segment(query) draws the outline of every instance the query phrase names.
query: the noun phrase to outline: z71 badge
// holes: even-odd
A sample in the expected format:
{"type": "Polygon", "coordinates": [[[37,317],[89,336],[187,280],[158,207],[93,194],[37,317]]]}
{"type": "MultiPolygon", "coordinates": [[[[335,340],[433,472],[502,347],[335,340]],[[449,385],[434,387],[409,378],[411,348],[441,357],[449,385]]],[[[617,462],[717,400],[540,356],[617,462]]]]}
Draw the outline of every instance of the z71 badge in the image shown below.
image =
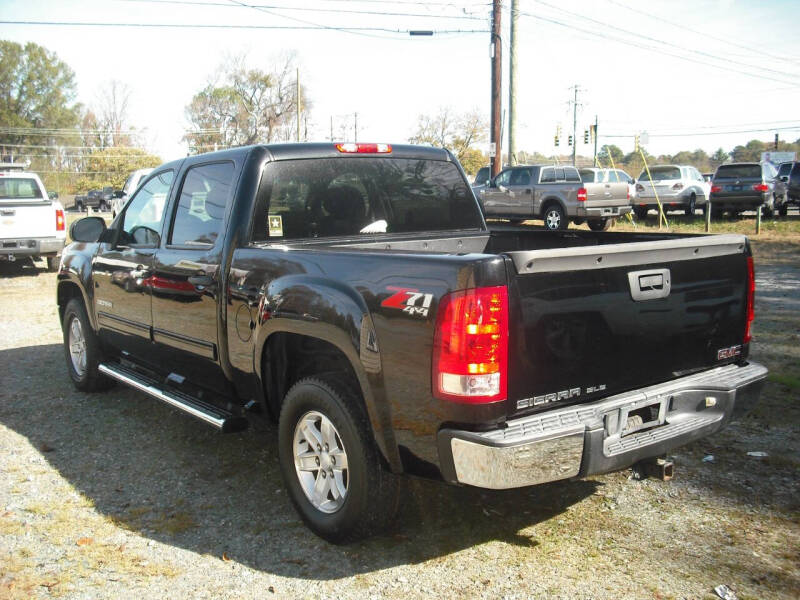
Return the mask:
{"type": "Polygon", "coordinates": [[[383,307],[398,309],[411,315],[416,316],[427,317],[434,294],[420,292],[416,289],[412,288],[404,288],[392,286],[387,286],[387,290],[396,292],[381,303],[383,307]]]}

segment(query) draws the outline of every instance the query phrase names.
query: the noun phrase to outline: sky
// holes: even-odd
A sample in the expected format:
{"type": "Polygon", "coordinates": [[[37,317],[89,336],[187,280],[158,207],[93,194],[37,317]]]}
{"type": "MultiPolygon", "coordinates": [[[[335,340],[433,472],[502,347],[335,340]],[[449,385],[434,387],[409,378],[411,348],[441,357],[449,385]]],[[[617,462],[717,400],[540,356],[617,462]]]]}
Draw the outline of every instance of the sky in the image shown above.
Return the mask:
{"type": "MultiPolygon", "coordinates": [[[[245,54],[249,67],[270,70],[288,53],[295,53],[301,81],[313,105],[309,119],[309,141],[329,140],[331,118],[338,139],[342,130],[352,141],[356,113],[359,141],[403,143],[415,132],[419,116],[448,108],[458,114],[476,109],[490,116],[490,1],[456,0],[101,0],[0,0],[0,39],[36,43],[56,52],[76,73],[78,101],[92,107],[102,87],[114,78],[130,88],[129,124],[146,129],[145,144],[165,161],[185,155],[186,105],[212,78],[227,57],[245,54]],[[409,30],[432,30],[433,36],[410,36],[409,30]],[[47,21],[61,25],[30,24],[47,21]]],[[[578,153],[591,156],[591,147],[583,144],[583,130],[598,117],[599,144],[616,143],[625,153],[633,150],[635,133],[648,132],[647,150],[655,155],[700,147],[709,153],[754,139],[772,141],[776,132],[789,142],[800,138],[800,44],[795,28],[800,16],[800,2],[785,0],[547,0],[518,0],[517,150],[569,154],[566,139],[572,130],[571,86],[578,85],[578,153]],[[556,150],[552,138],[558,126],[562,127],[561,146],[556,150]]],[[[509,0],[503,0],[504,114],[508,104],[509,0]]]]}

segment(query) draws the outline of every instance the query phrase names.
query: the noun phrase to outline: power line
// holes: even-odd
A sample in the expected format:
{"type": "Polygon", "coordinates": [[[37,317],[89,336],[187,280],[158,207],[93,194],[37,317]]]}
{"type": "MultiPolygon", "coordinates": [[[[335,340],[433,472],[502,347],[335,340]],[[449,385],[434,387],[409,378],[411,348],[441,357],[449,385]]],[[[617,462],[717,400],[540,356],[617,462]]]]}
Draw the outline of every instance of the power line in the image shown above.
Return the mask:
{"type": "Polygon", "coordinates": [[[704,37],[725,43],[730,45],[761,54],[768,58],[776,60],[780,60],[794,64],[798,62],[797,60],[768,53],[753,47],[742,44],[723,38],[711,35],[707,30],[702,32],[689,27],[684,23],[677,23],[669,20],[663,17],[648,13],[618,1],[619,0],[605,0],[608,2],[616,5],[635,13],[637,13],[659,22],[668,24],[683,30],[691,32],[704,37]]]}
{"type": "MultiPolygon", "coordinates": [[[[176,23],[146,23],[124,22],[73,22],[51,21],[35,21],[21,20],[17,21],[1,20],[0,24],[11,25],[56,26],[81,27],[112,27],[135,28],[149,28],[200,29],[264,30],[302,30],[321,31],[333,29],[346,32],[377,31],[408,35],[412,29],[395,29],[380,27],[349,27],[335,28],[323,26],[291,26],[242,24],[198,24],[176,23]]],[[[488,30],[442,29],[440,30],[430,30],[435,34],[487,34],[488,30]]]]}
{"type": "Polygon", "coordinates": [[[592,36],[650,51],[655,53],[668,55],[695,64],[701,64],[714,68],[733,72],[755,78],[764,79],[792,85],[796,88],[800,83],[789,81],[765,75],[744,71],[707,62],[671,52],[666,49],[649,46],[622,38],[614,37],[591,30],[583,28],[573,23],[567,23],[549,17],[528,13],[520,12],[521,15],[541,21],[563,27],[572,31],[579,31],[592,36]]]}
{"type": "MultiPolygon", "coordinates": [[[[797,126],[783,127],[739,130],[731,131],[697,132],[669,133],[655,134],[649,131],[648,134],[654,137],[683,137],[706,136],[713,136],[733,134],[766,132],[785,131],[800,131],[800,125],[797,126]]],[[[627,138],[636,136],[640,132],[625,134],[603,134],[598,137],[617,138],[627,138]]]]}

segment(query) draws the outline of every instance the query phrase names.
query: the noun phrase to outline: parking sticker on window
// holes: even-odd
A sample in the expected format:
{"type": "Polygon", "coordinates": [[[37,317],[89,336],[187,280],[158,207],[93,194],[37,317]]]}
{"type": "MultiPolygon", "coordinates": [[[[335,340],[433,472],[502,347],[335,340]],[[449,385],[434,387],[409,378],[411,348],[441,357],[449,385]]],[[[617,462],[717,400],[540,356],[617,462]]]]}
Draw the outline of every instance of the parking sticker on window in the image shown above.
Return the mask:
{"type": "Polygon", "coordinates": [[[282,221],[282,217],[279,215],[268,215],[268,232],[270,237],[283,237],[282,221]]]}

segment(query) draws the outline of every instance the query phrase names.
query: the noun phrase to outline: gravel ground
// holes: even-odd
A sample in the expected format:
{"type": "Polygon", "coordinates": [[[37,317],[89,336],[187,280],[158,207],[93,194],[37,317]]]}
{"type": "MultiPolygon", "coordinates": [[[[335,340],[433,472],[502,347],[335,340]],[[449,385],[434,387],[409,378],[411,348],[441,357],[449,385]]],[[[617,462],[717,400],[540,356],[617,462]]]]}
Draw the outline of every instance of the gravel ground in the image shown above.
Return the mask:
{"type": "Polygon", "coordinates": [[[344,547],[331,546],[307,531],[293,510],[280,483],[274,425],[261,422],[243,434],[223,435],[141,394],[119,387],[94,396],[75,392],[66,374],[55,302],[55,275],[0,262],[0,598],[272,598],[421,598],[438,597],[517,598],[713,598],[713,586],[727,583],[741,598],[796,598],[800,587],[800,513],[798,473],[800,462],[800,268],[797,238],[756,243],[758,288],[754,356],[772,369],[760,406],[753,414],[719,434],[675,452],[676,474],[674,481],[635,480],[629,472],[506,492],[487,492],[410,478],[395,528],[382,537],[344,547]],[[748,457],[747,451],[767,452],[764,458],[748,457]]]}

